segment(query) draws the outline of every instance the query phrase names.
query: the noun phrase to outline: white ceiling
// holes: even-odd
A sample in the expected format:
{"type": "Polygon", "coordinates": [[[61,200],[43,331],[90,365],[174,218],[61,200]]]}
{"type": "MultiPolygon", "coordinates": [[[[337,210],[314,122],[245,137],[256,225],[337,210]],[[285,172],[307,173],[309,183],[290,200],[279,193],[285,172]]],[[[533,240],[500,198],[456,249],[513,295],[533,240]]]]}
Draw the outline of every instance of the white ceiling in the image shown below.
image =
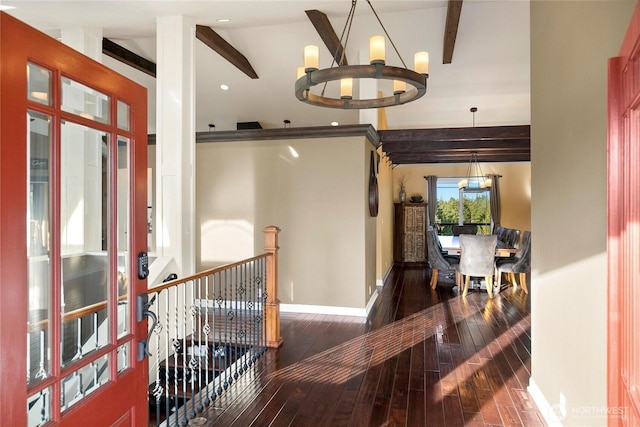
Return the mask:
{"type": "MultiPolygon", "coordinates": [[[[294,95],[295,69],[302,64],[302,50],[307,43],[320,45],[321,67],[330,67],[330,55],[305,13],[309,9],[317,9],[327,15],[339,37],[351,5],[351,0],[311,1],[238,0],[164,1],[107,1],[1,0],[2,5],[17,6],[7,13],[55,37],[60,37],[61,30],[85,27],[101,28],[104,36],[153,62],[156,58],[155,45],[156,19],[163,16],[182,15],[192,18],[196,24],[210,26],[249,60],[260,79],[251,79],[202,43],[196,40],[196,131],[209,131],[208,123],[215,124],[217,130],[234,130],[237,122],[258,121],[265,128],[282,127],[285,119],[291,120],[291,127],[326,125],[335,120],[343,124],[361,123],[359,111],[331,109],[311,106],[297,100],[294,95]],[[219,89],[221,83],[229,84],[230,90],[225,92],[219,89]],[[230,23],[217,22],[221,18],[230,18],[230,23]]],[[[430,52],[430,72],[427,95],[407,105],[386,108],[389,129],[449,127],[471,127],[473,118],[468,108],[476,106],[475,126],[530,124],[529,1],[464,0],[452,63],[442,65],[443,38],[447,6],[445,1],[370,1],[373,5],[408,67],[413,67],[413,53],[422,49],[430,52]]],[[[368,37],[382,32],[365,0],[359,0],[347,47],[349,64],[366,63],[358,59],[367,55],[368,37]]],[[[149,132],[155,132],[155,79],[105,56],[104,64],[149,87],[150,105],[149,132]]],[[[387,65],[401,65],[398,59],[387,42],[387,65]]]]}

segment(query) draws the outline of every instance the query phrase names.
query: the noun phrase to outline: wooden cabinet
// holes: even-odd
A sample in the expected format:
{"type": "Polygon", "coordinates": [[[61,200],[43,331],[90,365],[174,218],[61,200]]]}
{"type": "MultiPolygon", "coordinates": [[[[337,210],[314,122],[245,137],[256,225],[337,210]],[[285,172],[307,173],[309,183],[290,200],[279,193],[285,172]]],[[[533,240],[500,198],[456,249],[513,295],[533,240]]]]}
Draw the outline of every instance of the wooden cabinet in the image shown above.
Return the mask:
{"type": "Polygon", "coordinates": [[[425,238],[426,216],[426,203],[395,203],[394,242],[394,261],[403,263],[414,262],[426,263],[426,245],[425,238]]]}

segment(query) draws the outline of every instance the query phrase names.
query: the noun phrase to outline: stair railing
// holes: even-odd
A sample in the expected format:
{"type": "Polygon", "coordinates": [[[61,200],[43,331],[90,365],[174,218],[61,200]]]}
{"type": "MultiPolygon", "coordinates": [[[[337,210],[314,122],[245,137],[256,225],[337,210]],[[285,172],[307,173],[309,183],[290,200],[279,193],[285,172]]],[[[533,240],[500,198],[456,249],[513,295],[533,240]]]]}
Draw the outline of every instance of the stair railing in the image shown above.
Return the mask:
{"type": "Polygon", "coordinates": [[[195,418],[201,419],[205,408],[221,395],[241,375],[246,372],[268,347],[281,346],[279,302],[277,298],[277,261],[279,228],[270,226],[265,228],[265,253],[239,262],[204,271],[188,277],[171,280],[150,288],[146,294],[139,296],[138,317],[148,315],[155,321],[149,323],[149,339],[139,345],[138,353],[140,358],[149,356],[149,393],[150,409],[150,425],[185,425],[195,418]]]}

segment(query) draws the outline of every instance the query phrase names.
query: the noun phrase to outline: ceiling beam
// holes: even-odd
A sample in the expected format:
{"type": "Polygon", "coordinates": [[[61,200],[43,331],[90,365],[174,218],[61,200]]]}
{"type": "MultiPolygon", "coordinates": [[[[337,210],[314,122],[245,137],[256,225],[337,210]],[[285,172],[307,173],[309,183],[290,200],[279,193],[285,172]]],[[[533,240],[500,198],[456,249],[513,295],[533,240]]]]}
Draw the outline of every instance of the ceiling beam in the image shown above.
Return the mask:
{"type": "Polygon", "coordinates": [[[509,126],[457,128],[413,129],[393,130],[378,130],[383,151],[393,164],[456,163],[465,163],[469,161],[471,152],[477,152],[478,161],[485,162],[509,162],[530,161],[530,125],[525,125],[509,126]]]}
{"type": "Polygon", "coordinates": [[[458,28],[461,11],[463,0],[449,0],[448,3],[445,28],[444,36],[443,57],[443,64],[450,64],[452,61],[453,54],[458,28]]]}
{"type": "Polygon", "coordinates": [[[337,64],[340,65],[348,65],[346,56],[343,57],[344,49],[326,14],[317,10],[305,10],[307,15],[337,64]]]}
{"type": "Polygon", "coordinates": [[[383,130],[379,131],[382,142],[397,141],[423,141],[427,142],[440,141],[456,141],[501,140],[530,138],[530,125],[514,125],[512,126],[472,127],[460,128],[441,128],[419,129],[389,130],[383,130]]]}
{"type": "Polygon", "coordinates": [[[156,76],[156,64],[140,56],[125,48],[106,38],[102,38],[102,52],[106,55],[130,66],[155,78],[156,76]]]}
{"type": "Polygon", "coordinates": [[[196,38],[215,51],[232,64],[252,79],[258,79],[258,76],[246,57],[232,46],[212,29],[210,27],[201,25],[196,25],[196,38]]]}

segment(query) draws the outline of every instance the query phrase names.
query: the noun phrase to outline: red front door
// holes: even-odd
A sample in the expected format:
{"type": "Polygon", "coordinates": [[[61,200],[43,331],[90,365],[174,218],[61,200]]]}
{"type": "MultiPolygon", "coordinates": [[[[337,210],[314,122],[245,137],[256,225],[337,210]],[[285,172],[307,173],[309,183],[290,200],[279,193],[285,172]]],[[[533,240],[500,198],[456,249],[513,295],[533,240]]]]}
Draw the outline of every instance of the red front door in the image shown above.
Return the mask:
{"type": "Polygon", "coordinates": [[[10,426],[68,425],[139,426],[147,423],[147,363],[137,357],[138,342],[146,337],[146,322],[136,322],[135,296],[146,291],[146,282],[137,277],[137,254],[146,251],[146,89],[7,15],[0,12],[0,385],[0,424],[10,426]]]}
{"type": "Polygon", "coordinates": [[[640,10],[640,3],[638,3],[618,57],[611,59],[609,63],[608,106],[608,269],[609,306],[608,405],[609,425],[640,426],[640,237],[640,10]]]}

